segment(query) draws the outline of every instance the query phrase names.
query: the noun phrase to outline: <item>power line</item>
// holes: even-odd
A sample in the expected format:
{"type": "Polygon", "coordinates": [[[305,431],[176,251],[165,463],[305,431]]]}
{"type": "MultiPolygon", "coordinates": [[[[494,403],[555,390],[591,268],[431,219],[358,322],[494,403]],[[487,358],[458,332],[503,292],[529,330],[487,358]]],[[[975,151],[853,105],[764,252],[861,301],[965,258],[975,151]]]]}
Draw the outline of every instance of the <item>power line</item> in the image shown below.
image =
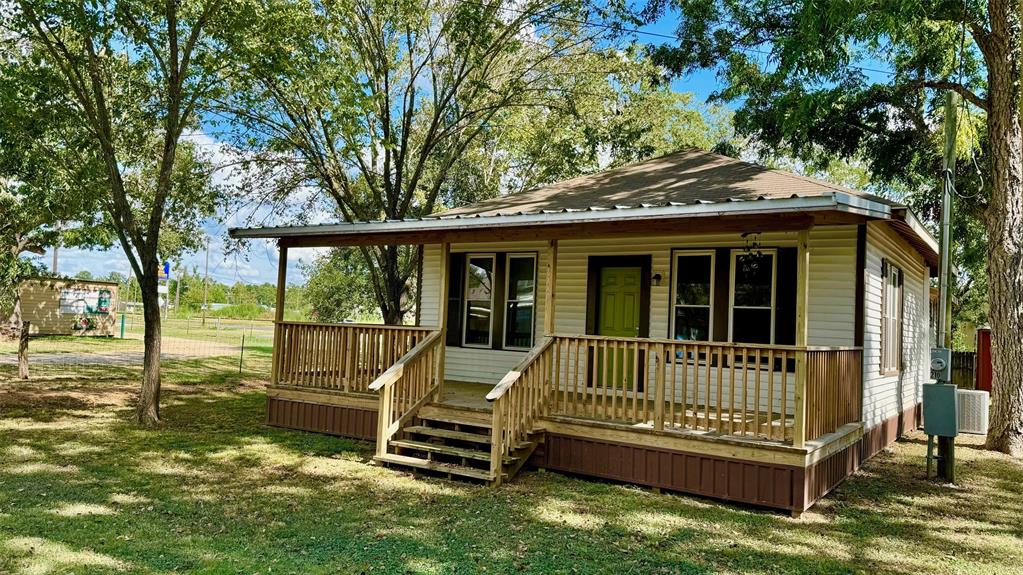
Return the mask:
{"type": "MultiPolygon", "coordinates": [[[[534,14],[539,18],[546,20],[579,25],[619,33],[628,33],[650,37],[677,41],[679,39],[677,35],[661,33],[629,27],[590,21],[590,20],[542,14],[505,6],[498,6],[497,9],[524,15],[534,14]]],[[[893,76],[898,75],[893,71],[852,64],[848,64],[847,68],[893,76]]],[[[733,48],[743,52],[747,52],[765,56],[773,56],[772,52],[749,47],[733,46],[733,48]]],[[[463,3],[485,8],[490,7],[471,0],[463,0],[463,3]]]]}

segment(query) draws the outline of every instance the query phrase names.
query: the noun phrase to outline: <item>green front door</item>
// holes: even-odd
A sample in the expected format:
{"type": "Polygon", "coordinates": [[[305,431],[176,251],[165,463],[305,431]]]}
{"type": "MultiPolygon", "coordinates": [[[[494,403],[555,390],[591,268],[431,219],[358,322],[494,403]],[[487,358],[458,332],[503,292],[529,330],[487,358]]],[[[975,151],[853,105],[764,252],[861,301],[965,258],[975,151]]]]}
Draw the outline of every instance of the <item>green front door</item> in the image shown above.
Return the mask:
{"type": "MultiPolygon", "coordinates": [[[[642,267],[602,267],[600,271],[598,296],[599,306],[597,312],[597,335],[620,337],[639,337],[640,327],[642,292],[642,267]]],[[[633,351],[618,348],[613,352],[609,350],[605,355],[602,350],[597,354],[596,363],[597,384],[602,386],[632,388],[634,375],[635,355],[633,351]]]]}
{"type": "Polygon", "coordinates": [[[599,289],[599,306],[597,314],[598,324],[597,335],[621,337],[639,337],[640,322],[642,281],[641,267],[605,267],[600,270],[599,289]]]}

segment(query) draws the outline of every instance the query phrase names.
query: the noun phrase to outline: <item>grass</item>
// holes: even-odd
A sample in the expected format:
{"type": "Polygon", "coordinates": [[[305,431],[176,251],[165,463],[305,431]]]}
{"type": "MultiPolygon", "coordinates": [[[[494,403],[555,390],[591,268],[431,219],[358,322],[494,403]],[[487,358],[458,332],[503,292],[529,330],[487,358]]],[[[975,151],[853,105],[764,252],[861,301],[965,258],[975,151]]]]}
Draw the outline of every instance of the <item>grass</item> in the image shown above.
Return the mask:
{"type": "Polygon", "coordinates": [[[922,479],[924,446],[919,434],[881,454],[798,521],[773,512],[680,495],[660,494],[634,487],[532,471],[497,490],[437,479],[415,479],[407,474],[370,465],[371,444],[264,426],[261,381],[233,370],[182,362],[167,364],[161,429],[140,429],[129,422],[135,380],[112,377],[60,382],[0,382],[0,573],[377,573],[400,574],[545,573],[672,574],[705,573],[1023,573],[1023,463],[978,449],[976,440],[961,442],[958,450],[960,487],[943,486],[922,479]]]}

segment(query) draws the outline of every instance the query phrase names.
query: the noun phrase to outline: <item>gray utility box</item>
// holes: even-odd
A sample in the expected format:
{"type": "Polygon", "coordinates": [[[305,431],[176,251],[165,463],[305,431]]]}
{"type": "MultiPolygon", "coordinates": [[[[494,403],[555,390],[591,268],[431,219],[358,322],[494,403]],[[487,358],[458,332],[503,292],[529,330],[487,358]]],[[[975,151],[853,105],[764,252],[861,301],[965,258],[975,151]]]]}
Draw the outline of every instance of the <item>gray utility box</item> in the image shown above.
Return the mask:
{"type": "Polygon", "coordinates": [[[951,382],[951,349],[945,348],[932,348],[930,366],[931,379],[947,383],[951,382]]]}
{"type": "Polygon", "coordinates": [[[955,437],[959,434],[958,417],[958,401],[957,386],[949,384],[923,384],[923,412],[925,432],[929,435],[944,437],[955,437]]]}

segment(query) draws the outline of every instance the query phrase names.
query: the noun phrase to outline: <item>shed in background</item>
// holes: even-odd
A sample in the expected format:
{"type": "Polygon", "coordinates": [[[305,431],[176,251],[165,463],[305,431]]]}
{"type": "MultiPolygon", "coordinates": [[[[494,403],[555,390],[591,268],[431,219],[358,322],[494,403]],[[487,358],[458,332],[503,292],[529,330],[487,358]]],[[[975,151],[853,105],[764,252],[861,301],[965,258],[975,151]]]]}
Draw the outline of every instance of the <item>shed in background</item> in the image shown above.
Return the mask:
{"type": "Polygon", "coordinates": [[[115,333],[119,284],[112,282],[66,278],[35,278],[23,281],[19,288],[23,320],[30,322],[30,335],[72,335],[112,337],[115,333]]]}

